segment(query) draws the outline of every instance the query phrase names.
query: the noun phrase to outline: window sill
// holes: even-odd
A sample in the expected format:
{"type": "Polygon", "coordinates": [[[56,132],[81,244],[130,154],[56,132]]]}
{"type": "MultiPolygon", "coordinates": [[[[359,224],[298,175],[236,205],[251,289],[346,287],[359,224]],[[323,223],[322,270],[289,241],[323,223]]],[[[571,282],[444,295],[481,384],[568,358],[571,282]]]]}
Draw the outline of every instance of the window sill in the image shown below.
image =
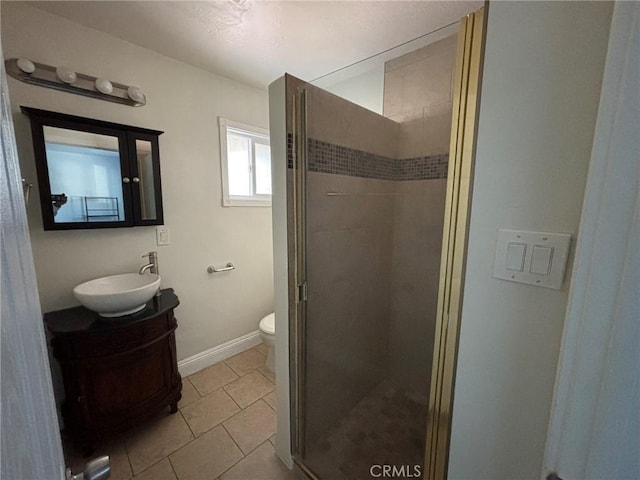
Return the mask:
{"type": "Polygon", "coordinates": [[[224,198],[222,202],[223,207],[272,207],[272,201],[264,199],[240,198],[224,198]]]}

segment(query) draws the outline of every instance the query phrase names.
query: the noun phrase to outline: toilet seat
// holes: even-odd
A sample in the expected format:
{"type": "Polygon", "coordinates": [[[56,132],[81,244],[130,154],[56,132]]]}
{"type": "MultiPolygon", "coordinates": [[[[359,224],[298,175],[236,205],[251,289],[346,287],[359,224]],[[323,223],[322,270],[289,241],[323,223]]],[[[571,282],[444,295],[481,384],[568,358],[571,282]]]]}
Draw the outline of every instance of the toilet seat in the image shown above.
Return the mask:
{"type": "Polygon", "coordinates": [[[260,330],[266,333],[271,335],[275,335],[275,314],[271,313],[260,320],[259,325],[260,330]]]}

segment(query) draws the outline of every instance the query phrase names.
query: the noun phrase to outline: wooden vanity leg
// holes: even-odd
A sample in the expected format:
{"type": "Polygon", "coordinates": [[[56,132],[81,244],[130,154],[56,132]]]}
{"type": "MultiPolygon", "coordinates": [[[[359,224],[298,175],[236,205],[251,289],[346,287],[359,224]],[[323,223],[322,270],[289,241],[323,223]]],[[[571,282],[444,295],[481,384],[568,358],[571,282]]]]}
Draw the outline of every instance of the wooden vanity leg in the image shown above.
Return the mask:
{"type": "Polygon", "coordinates": [[[182,396],[181,391],[182,387],[180,383],[180,389],[177,393],[174,399],[170,405],[170,412],[171,414],[175,414],[178,410],[178,402],[181,400],[182,396]]]}

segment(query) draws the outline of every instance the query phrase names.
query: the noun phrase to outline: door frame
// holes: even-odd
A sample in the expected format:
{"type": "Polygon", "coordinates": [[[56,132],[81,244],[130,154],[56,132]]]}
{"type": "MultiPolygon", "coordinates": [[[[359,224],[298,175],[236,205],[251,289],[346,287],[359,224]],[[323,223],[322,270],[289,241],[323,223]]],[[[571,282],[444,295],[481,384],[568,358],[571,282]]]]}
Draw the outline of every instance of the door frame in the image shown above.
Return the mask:
{"type": "Polygon", "coordinates": [[[640,185],[640,171],[637,154],[640,148],[638,136],[629,133],[637,130],[640,117],[640,105],[637,94],[638,74],[637,58],[640,53],[640,4],[633,2],[615,2],[595,131],[569,294],[541,476],[547,478],[637,478],[640,473],[638,457],[638,401],[640,390],[637,374],[640,364],[638,324],[640,309],[637,293],[640,274],[640,185]]]}
{"type": "Polygon", "coordinates": [[[474,167],[477,127],[487,16],[486,6],[460,20],[455,71],[451,134],[439,285],[435,335],[428,414],[425,461],[423,477],[430,480],[447,478],[448,461],[460,320],[462,308],[462,298],[466,260],[474,167]]]}
{"type": "Polygon", "coordinates": [[[6,75],[3,68],[1,76],[1,141],[0,200],[2,204],[0,227],[1,232],[0,253],[2,258],[0,292],[1,358],[0,362],[2,383],[0,391],[1,445],[0,478],[27,478],[37,480],[65,480],[65,468],[42,317],[30,239],[22,184],[15,139],[6,75]]]}

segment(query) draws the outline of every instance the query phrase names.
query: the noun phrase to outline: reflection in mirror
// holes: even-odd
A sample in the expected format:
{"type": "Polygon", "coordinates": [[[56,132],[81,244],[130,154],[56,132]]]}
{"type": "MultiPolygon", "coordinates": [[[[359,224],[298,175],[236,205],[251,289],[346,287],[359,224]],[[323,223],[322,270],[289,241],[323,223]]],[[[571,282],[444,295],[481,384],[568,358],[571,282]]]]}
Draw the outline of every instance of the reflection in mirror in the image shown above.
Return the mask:
{"type": "Polygon", "coordinates": [[[103,222],[124,220],[124,211],[119,146],[117,137],[60,128],[43,126],[44,133],[47,163],[55,223],[78,222],[103,222]]]}
{"type": "Polygon", "coordinates": [[[136,139],[136,153],[138,172],[139,175],[137,183],[139,183],[141,219],[145,220],[156,220],[156,210],[155,191],[153,165],[152,148],[152,143],[149,141],[136,139]]]}

